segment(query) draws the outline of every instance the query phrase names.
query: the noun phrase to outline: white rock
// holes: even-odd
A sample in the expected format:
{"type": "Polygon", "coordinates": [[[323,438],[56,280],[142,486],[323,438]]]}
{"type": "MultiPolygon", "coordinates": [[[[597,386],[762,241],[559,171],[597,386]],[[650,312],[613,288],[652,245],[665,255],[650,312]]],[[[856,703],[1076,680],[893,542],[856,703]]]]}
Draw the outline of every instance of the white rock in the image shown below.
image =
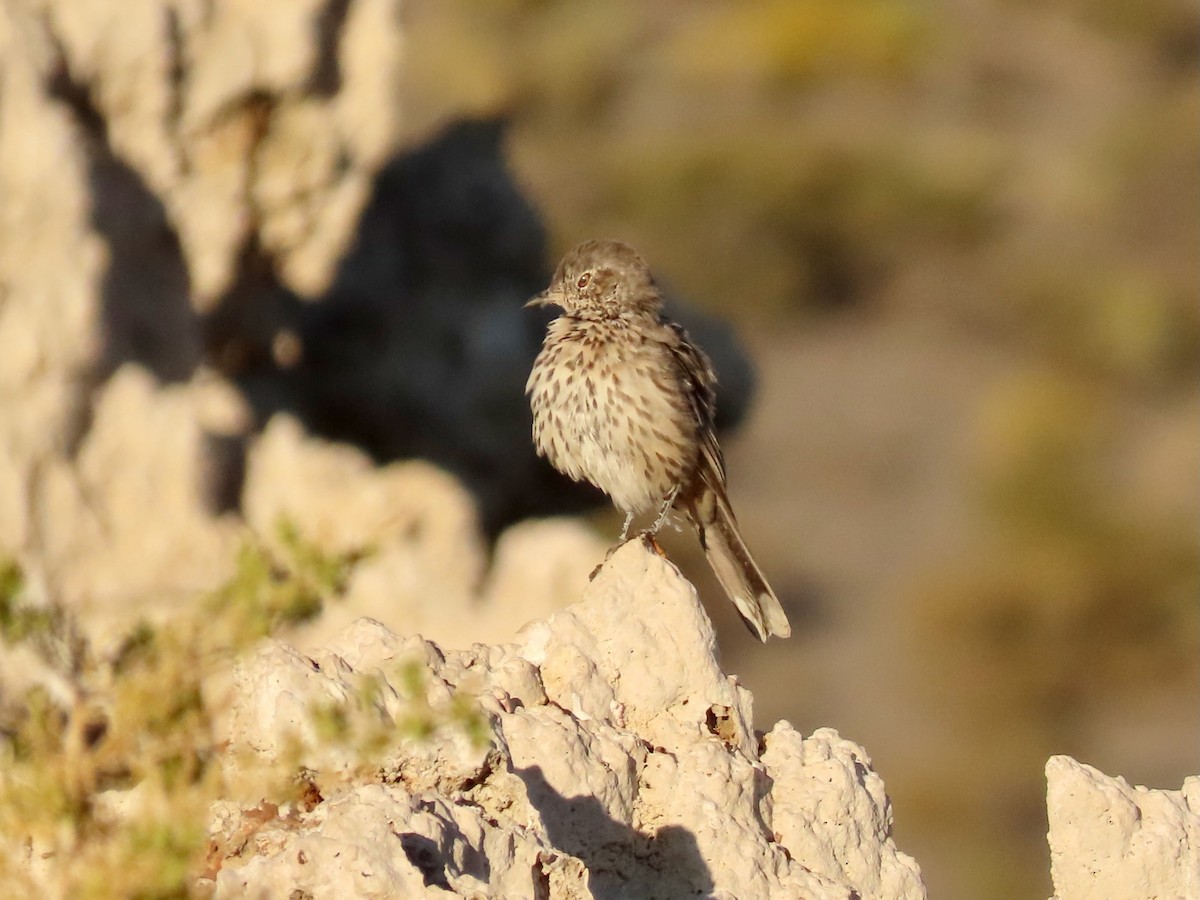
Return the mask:
{"type": "MultiPolygon", "coordinates": [[[[617,551],[585,591],[581,602],[523,630],[519,643],[448,652],[418,638],[399,638],[375,621],[359,621],[335,637],[324,651],[306,656],[275,642],[239,669],[229,766],[242,765],[238,749],[277,759],[302,736],[299,762],[314,771],[325,800],[312,810],[259,829],[260,838],[228,853],[216,880],[217,897],[279,892],[285,886],[347,898],[441,889],[455,896],[634,897],[701,895],[719,897],[912,898],[925,896],[915,864],[892,845],[887,797],[863,750],[825,730],[806,740],[782,722],[766,737],[763,757],[751,724],[751,697],[716,664],[712,630],[691,586],[665,561],[635,541],[617,551]],[[367,678],[378,687],[366,717],[384,724],[385,744],[375,765],[364,766],[352,746],[321,741],[313,721],[330,698],[359,696],[367,678]],[[452,719],[463,694],[477,697],[486,742],[474,745],[452,719]],[[415,705],[432,713],[430,734],[415,739],[398,726],[415,705]],[[413,665],[422,673],[413,696],[413,665]]],[[[217,846],[231,846],[240,822],[226,807],[216,826],[217,846]]]]}
{"type": "Polygon", "coordinates": [[[43,459],[62,452],[78,429],[79,391],[100,351],[100,309],[98,285],[105,261],[102,244],[90,230],[86,162],[77,130],[63,105],[48,102],[45,92],[50,47],[31,16],[19,15],[13,4],[0,8],[0,284],[4,286],[0,300],[0,555],[14,554],[36,544],[34,483],[43,459]]]}
{"type": "MultiPolygon", "coordinates": [[[[369,175],[382,162],[395,137],[400,112],[392,99],[400,53],[401,28],[394,5],[382,0],[361,0],[348,4],[342,26],[328,48],[318,27],[328,5],[318,0],[248,3],[166,4],[158,0],[137,0],[123,6],[119,17],[103,2],[52,2],[44,20],[60,46],[72,76],[88,86],[116,155],[133,167],[164,204],[181,237],[197,307],[204,310],[231,282],[240,248],[256,226],[258,243],[279,255],[284,280],[306,295],[321,290],[341,253],[368,188],[369,175]]],[[[36,32],[40,24],[31,16],[27,28],[36,32]]]]}
{"type": "Polygon", "coordinates": [[[347,246],[374,174],[393,148],[400,112],[394,100],[403,29],[393,0],[362,0],[332,5],[321,0],[204,3],[132,0],[119,9],[95,0],[49,0],[0,5],[0,420],[0,558],[17,557],[25,571],[45,577],[53,595],[86,618],[96,611],[131,618],[168,608],[181,592],[195,595],[223,579],[232,560],[227,522],[215,520],[201,485],[212,463],[203,446],[215,429],[202,408],[212,380],[199,373],[190,388],[158,388],[146,377],[119,371],[107,384],[108,366],[138,352],[151,365],[173,363],[173,378],[187,378],[204,337],[196,312],[208,311],[237,273],[243,247],[255,243],[272,253],[286,285],[304,296],[322,291],[347,246]]]}
{"type": "Polygon", "coordinates": [[[74,460],[56,457],[45,463],[35,502],[38,544],[56,597],[95,626],[90,633],[100,643],[127,630],[139,616],[159,617],[229,578],[242,528],[232,517],[216,517],[209,508],[208,483],[211,465],[205,416],[215,414],[227,425],[235,399],[227,385],[202,377],[186,385],[157,387],[149,374],[134,365],[117,371],[98,395],[89,430],[74,460]]]}
{"type": "Polygon", "coordinates": [[[422,632],[443,639],[457,637],[456,624],[472,615],[486,560],[474,500],[456,480],[429,463],[412,461],[376,468],[364,453],[348,445],[327,442],[307,435],[294,419],[281,415],[274,417],[249,449],[242,507],[249,525],[268,544],[277,543],[279,522],[290,521],[305,540],[331,554],[367,554],[353,569],[345,598],[327,606],[321,618],[296,636],[298,644],[315,645],[363,615],[388,622],[408,633],[422,632]],[[427,602],[436,593],[438,603],[427,602]]]}
{"type": "Polygon", "coordinates": [[[1122,777],[1112,778],[1067,756],[1054,756],[1047,763],[1049,839],[1055,900],[1183,900],[1200,896],[1200,775],[1186,778],[1181,791],[1157,790],[1130,786],[1122,777]]]}
{"type": "Polygon", "coordinates": [[[507,642],[513,640],[518,630],[532,620],[544,619],[581,595],[588,584],[588,576],[610,547],[594,531],[575,519],[563,518],[521,522],[506,529],[496,542],[492,562],[483,585],[476,614],[463,624],[458,638],[470,642],[507,642]]]}
{"type": "Polygon", "coordinates": [[[774,784],[769,796],[770,806],[769,821],[778,838],[807,869],[822,874],[846,873],[863,897],[917,898],[926,896],[914,859],[897,851],[889,839],[893,817],[882,779],[870,768],[871,762],[862,749],[827,728],[819,729],[806,739],[785,722],[778,723],[764,738],[763,762],[774,784]]]}

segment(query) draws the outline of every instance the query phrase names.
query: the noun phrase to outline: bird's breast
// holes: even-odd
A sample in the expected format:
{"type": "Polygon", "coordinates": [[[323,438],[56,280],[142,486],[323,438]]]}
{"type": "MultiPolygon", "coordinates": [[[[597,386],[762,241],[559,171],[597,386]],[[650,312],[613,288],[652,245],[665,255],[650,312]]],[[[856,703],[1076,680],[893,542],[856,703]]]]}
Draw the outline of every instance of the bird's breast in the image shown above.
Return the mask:
{"type": "Polygon", "coordinates": [[[593,323],[563,323],[563,318],[553,322],[527,385],[534,417],[534,440],[538,450],[558,469],[574,479],[589,481],[609,494],[621,509],[638,512],[656,506],[664,495],[688,478],[696,465],[696,425],[684,382],[665,347],[627,327],[603,327],[593,323]]]}

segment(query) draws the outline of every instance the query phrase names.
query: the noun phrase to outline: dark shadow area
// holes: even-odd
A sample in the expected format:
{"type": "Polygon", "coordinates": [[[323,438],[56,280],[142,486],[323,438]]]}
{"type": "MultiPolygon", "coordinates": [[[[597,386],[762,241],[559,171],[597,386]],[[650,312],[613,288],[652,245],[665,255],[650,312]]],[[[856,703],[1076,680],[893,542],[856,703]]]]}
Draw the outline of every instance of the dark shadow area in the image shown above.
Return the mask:
{"type": "Polygon", "coordinates": [[[137,362],[164,382],[187,381],[202,359],[199,321],[190,304],[190,280],[179,239],[160,200],[137,171],[114,154],[110,145],[106,122],[92,101],[87,86],[75,80],[65,64],[60,64],[47,84],[48,95],[65,105],[87,138],[86,151],[92,202],[91,223],[106,245],[108,258],[102,284],[102,323],[104,344],[95,375],[97,383],[105,381],[123,362],[137,362]]]}
{"type": "Polygon", "coordinates": [[[423,873],[425,886],[435,886],[447,890],[451,889],[446,863],[447,859],[453,858],[459,870],[487,884],[492,876],[487,856],[469,844],[457,831],[446,831],[443,845],[427,836],[412,832],[399,834],[402,849],[411,863],[423,873]]]}
{"type": "MultiPolygon", "coordinates": [[[[598,491],[566,481],[535,456],[524,386],[549,316],[522,308],[524,301],[545,287],[555,260],[548,259],[544,226],[509,174],[503,156],[504,123],[497,120],[466,120],[452,124],[426,144],[398,155],[379,172],[354,236],[327,293],[313,302],[303,302],[280,284],[271,260],[255,246],[244,250],[237,281],[204,322],[208,359],[243,389],[261,426],[277,411],[295,414],[313,434],[361,446],[378,462],[424,457],[456,474],[478,498],[487,531],[492,534],[521,517],[573,511],[604,502],[598,491]]],[[[710,354],[722,379],[720,425],[731,425],[743,416],[754,381],[750,365],[726,326],[714,319],[689,313],[673,303],[672,311],[710,354]]]]}
{"type": "Polygon", "coordinates": [[[679,826],[668,826],[658,829],[653,836],[643,834],[623,823],[613,820],[593,796],[565,797],[548,784],[540,767],[513,770],[524,782],[530,803],[537,809],[554,846],[581,860],[590,872],[589,888],[598,900],[669,900],[677,898],[710,896],[714,888],[711,872],[701,856],[693,833],[679,826]]]}
{"type": "Polygon", "coordinates": [[[426,886],[434,886],[450,891],[450,887],[440,849],[432,839],[416,833],[405,833],[400,835],[401,846],[410,862],[421,871],[426,886]]]}
{"type": "Polygon", "coordinates": [[[319,97],[332,97],[341,90],[342,79],[338,56],[338,46],[343,34],[351,0],[329,0],[315,18],[314,25],[318,49],[316,61],[307,88],[310,93],[319,97]]]}
{"type": "MultiPolygon", "coordinates": [[[[110,144],[107,124],[84,83],[77,79],[66,64],[66,57],[52,30],[46,32],[58,61],[44,82],[47,96],[61,105],[76,125],[87,167],[91,201],[90,224],[105,243],[107,261],[100,287],[100,348],[93,368],[80,378],[81,391],[76,396],[70,423],[66,426],[65,446],[69,455],[77,452],[92,423],[94,389],[105,382],[123,363],[134,362],[144,367],[163,383],[188,381],[203,357],[199,321],[190,304],[190,280],[178,237],[161,202],[137,171],[115,155],[110,144]]],[[[224,483],[229,480],[224,474],[216,480],[224,483]]]]}
{"type": "Polygon", "coordinates": [[[105,343],[101,377],[106,377],[124,362],[133,361],[147,368],[162,382],[186,382],[203,358],[198,319],[190,304],[190,282],[181,246],[161,203],[135,170],[110,154],[92,154],[91,169],[94,226],[107,243],[110,256],[102,287],[105,343]]]}
{"type": "MultiPolygon", "coordinates": [[[[347,251],[326,294],[309,302],[283,285],[274,259],[252,237],[241,251],[231,286],[203,318],[191,309],[189,274],[178,236],[161,202],[137,171],[117,157],[109,145],[106,122],[83,85],[62,65],[50,81],[50,93],[70,110],[87,138],[93,202],[92,221],[110,254],[102,285],[104,345],[94,384],[102,384],[123,362],[138,362],[163,382],[185,382],[203,362],[240,387],[261,429],[275,412],[291,413],[317,436],[358,445],[378,462],[424,458],[454,473],[477,498],[488,535],[523,517],[575,511],[607,502],[597,490],[565,480],[534,454],[525,384],[551,312],[522,309],[525,301],[546,286],[553,267],[541,218],[519,189],[504,163],[504,123],[498,119],[466,120],[453,123],[427,143],[398,155],[379,172],[347,251]]],[[[742,419],[753,390],[753,371],[727,325],[669,301],[670,311],[709,354],[721,380],[718,426],[726,429],[742,419]]],[[[236,510],[244,471],[244,442],[217,438],[209,497],[215,511],[236,510]]],[[[332,35],[340,29],[347,4],[332,0],[319,26],[332,35]]],[[[318,66],[316,91],[339,81],[336,68],[318,66]]],[[[86,434],[90,412],[85,402],[76,432],[86,434]]]]}

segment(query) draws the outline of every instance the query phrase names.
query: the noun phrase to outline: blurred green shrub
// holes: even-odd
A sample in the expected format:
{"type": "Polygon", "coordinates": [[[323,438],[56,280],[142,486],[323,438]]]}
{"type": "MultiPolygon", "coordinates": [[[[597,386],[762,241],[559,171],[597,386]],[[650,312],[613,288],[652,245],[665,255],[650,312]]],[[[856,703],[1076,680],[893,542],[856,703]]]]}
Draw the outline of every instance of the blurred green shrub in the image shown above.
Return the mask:
{"type": "MultiPolygon", "coordinates": [[[[138,624],[111,654],[99,654],[80,633],[69,614],[58,605],[32,602],[18,566],[0,561],[0,652],[31,651],[49,673],[21,695],[0,695],[0,879],[8,896],[40,896],[44,889],[16,858],[22,850],[45,858],[53,889],[80,898],[193,896],[194,880],[237,848],[210,847],[207,833],[212,804],[237,792],[227,781],[213,725],[222,699],[207,692],[205,681],[262,638],[313,617],[344,592],[350,573],[363,554],[330,555],[303,538],[293,524],[282,520],[272,542],[248,536],[229,584],[162,625],[138,624]],[[104,791],[125,792],[126,814],[113,813],[104,791]]],[[[456,693],[445,709],[431,707],[423,692],[422,670],[397,677],[410,689],[408,712],[401,722],[378,716],[378,684],[364,678],[363,690],[344,704],[312,711],[322,740],[340,743],[372,758],[401,737],[420,740],[442,728],[459,729],[475,744],[485,739],[487,725],[474,699],[456,693]]],[[[320,795],[295,758],[270,765],[243,759],[242,780],[252,780],[254,796],[262,798],[261,816],[274,818],[282,804],[320,795]]]]}

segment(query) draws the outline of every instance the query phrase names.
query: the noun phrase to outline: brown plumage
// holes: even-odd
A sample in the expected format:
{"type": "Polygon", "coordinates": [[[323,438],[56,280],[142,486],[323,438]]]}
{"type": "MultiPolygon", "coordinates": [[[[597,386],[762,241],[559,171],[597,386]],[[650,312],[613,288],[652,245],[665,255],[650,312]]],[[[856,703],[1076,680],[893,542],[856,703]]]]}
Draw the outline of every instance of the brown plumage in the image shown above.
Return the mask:
{"type": "Polygon", "coordinates": [[[770,636],[788,637],[791,629],[781,605],[742,540],[726,492],[724,463],[714,430],[715,377],[706,355],[690,343],[684,330],[662,315],[662,297],[645,263],[627,244],[590,240],[574,248],[561,262],[548,289],[526,305],[558,305],[564,314],[552,321],[526,386],[534,417],[533,436],[538,453],[570,478],[589,482],[604,491],[627,516],[622,541],[634,516],[658,508],[659,517],[648,534],[655,535],[672,507],[685,511],[695,527],[711,567],[750,630],[764,641],[770,636]]]}

